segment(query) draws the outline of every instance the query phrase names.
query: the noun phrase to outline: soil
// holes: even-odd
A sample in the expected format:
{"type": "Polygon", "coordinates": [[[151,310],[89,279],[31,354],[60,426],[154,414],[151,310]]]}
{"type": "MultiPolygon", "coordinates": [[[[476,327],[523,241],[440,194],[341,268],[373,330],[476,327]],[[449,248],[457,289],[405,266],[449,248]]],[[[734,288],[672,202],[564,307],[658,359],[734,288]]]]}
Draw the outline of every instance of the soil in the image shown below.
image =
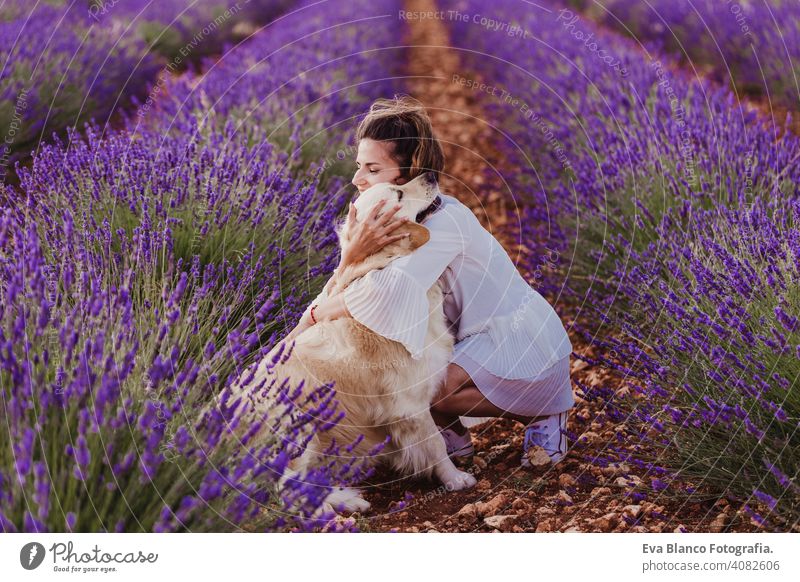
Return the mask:
{"type": "MultiPolygon", "coordinates": [[[[581,358],[596,359],[596,350],[572,329],[572,318],[564,318],[573,346],[572,376],[577,398],[567,428],[580,439],[560,463],[535,470],[521,468],[522,425],[511,420],[493,418],[470,428],[477,455],[467,467],[479,481],[473,489],[450,493],[435,482],[405,478],[383,469],[364,484],[364,495],[373,506],[368,515],[350,515],[362,531],[443,532],[550,532],[567,531],[608,532],[680,532],[757,531],[760,527],[731,501],[708,496],[707,501],[693,502],[659,496],[650,489],[651,474],[625,464],[602,467],[588,460],[598,456],[621,428],[605,418],[600,402],[584,400],[577,384],[609,387],[616,391],[630,389],[622,378],[612,375],[606,368],[590,365],[581,358]]],[[[410,22],[408,79],[411,94],[427,107],[447,157],[447,174],[441,178],[442,190],[459,198],[474,211],[486,229],[494,234],[516,262],[525,249],[515,227],[509,192],[504,189],[502,176],[510,172],[494,145],[498,139],[473,92],[452,81],[454,74],[465,76],[457,51],[450,47],[445,23],[433,18],[410,22]]],[[[410,11],[436,11],[434,0],[409,0],[405,8],[410,11]]]]}

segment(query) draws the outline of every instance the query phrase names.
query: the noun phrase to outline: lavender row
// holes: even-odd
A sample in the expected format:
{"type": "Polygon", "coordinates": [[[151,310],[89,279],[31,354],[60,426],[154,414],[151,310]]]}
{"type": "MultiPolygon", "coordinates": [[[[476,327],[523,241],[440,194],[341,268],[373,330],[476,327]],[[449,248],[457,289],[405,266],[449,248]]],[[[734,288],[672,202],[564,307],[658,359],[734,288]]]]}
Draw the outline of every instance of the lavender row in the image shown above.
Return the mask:
{"type": "Polygon", "coordinates": [[[797,78],[800,73],[800,4],[793,0],[758,0],[743,2],[728,0],[721,2],[710,0],[657,0],[653,2],[642,2],[638,0],[604,0],[600,3],[572,0],[571,4],[585,11],[587,16],[624,34],[628,34],[641,42],[656,45],[719,82],[729,84],[739,94],[765,95],[776,103],[794,110],[800,109],[800,89],[797,78]]]}
{"type": "Polygon", "coordinates": [[[23,157],[21,153],[34,149],[39,140],[49,138],[50,134],[93,116],[103,118],[130,93],[141,90],[158,71],[158,61],[154,55],[149,54],[140,38],[116,33],[108,28],[92,25],[84,6],[68,5],[58,6],[42,3],[31,6],[27,3],[6,2],[10,15],[15,15],[14,19],[0,23],[0,130],[2,134],[0,178],[4,179],[13,169],[14,162],[23,157]]]}
{"type": "Polygon", "coordinates": [[[643,54],[635,44],[604,32],[557,3],[547,2],[520,11],[517,1],[507,0],[487,8],[469,0],[443,3],[455,46],[462,48],[467,70],[455,81],[478,89],[492,120],[508,138],[502,145],[513,174],[507,178],[524,210],[513,219],[521,226],[523,243],[533,250],[524,266],[532,280],[555,301],[571,304],[607,329],[586,330],[587,339],[608,335],[600,361],[639,384],[639,392],[627,399],[596,388],[585,387],[585,392],[608,397],[613,421],[623,422],[632,432],[622,443],[607,443],[605,454],[645,466],[653,475],[653,495],[686,494],[681,482],[740,497],[781,528],[796,523],[798,491],[788,484],[800,468],[793,453],[800,405],[792,388],[800,372],[800,337],[796,319],[800,306],[796,282],[800,273],[800,236],[797,223],[800,180],[800,142],[789,133],[777,138],[752,111],[741,110],[732,94],[681,76],[670,61],[658,53],[643,54]]]}
{"type": "MultiPolygon", "coordinates": [[[[6,447],[0,448],[0,527],[4,531],[113,531],[118,532],[229,531],[243,528],[268,530],[334,527],[332,516],[317,512],[334,476],[318,470],[280,485],[289,461],[311,437],[338,416],[331,386],[322,386],[314,393],[320,405],[305,411],[293,387],[250,383],[245,393],[252,400],[264,389],[276,392],[281,405],[272,418],[238,427],[249,419],[246,401],[234,399],[227,380],[231,361],[254,348],[250,323],[229,313],[238,296],[253,291],[245,264],[202,265],[195,259],[187,273],[180,260],[172,266],[167,284],[153,292],[148,275],[154,264],[145,236],[128,237],[118,276],[113,276],[102,250],[86,244],[92,233],[68,207],[52,212],[50,222],[63,228],[57,246],[40,238],[34,214],[5,210],[0,218],[0,243],[10,251],[0,259],[3,293],[0,305],[0,381],[6,447]],[[186,345],[201,324],[220,327],[203,345],[186,345]],[[291,426],[268,441],[254,439],[257,431],[291,426]],[[208,408],[206,400],[216,394],[218,405],[208,408]],[[231,283],[231,270],[244,277],[231,283]]],[[[105,225],[107,241],[115,238],[105,225]]]]}
{"type": "Polygon", "coordinates": [[[165,98],[143,102],[129,122],[132,132],[139,127],[166,127],[168,131],[182,134],[193,130],[198,123],[204,132],[218,131],[228,124],[254,144],[270,143],[282,150],[285,167],[298,176],[316,168],[323,172],[322,183],[337,176],[350,177],[355,153],[351,140],[357,116],[364,113],[374,99],[402,91],[402,66],[405,50],[402,35],[404,29],[396,23],[400,2],[383,0],[359,6],[360,11],[339,3],[299,2],[293,10],[260,34],[228,51],[201,76],[186,76],[164,86],[165,98]]]}
{"type": "MultiPolygon", "coordinates": [[[[365,473],[358,461],[335,473],[326,466],[280,484],[288,464],[316,432],[326,430],[341,418],[331,385],[317,387],[308,401],[296,386],[254,385],[241,402],[230,396],[230,386],[250,364],[260,360],[292,326],[338,260],[334,225],[350,197],[341,186],[344,176],[322,159],[288,176],[285,150],[236,126],[233,115],[226,123],[210,124],[195,112],[181,119],[181,132],[169,127],[170,116],[150,115],[131,132],[87,127],[83,137],[70,130],[69,147],[59,142],[43,146],[30,169],[23,168],[12,199],[27,202],[6,210],[3,237],[0,391],[10,435],[0,454],[0,520],[5,531],[183,531],[330,529],[344,528],[319,509],[333,481],[346,482],[365,473]],[[284,406],[252,425],[250,401],[261,396],[270,390],[284,406]],[[321,185],[323,170],[334,176],[321,185]]],[[[284,48],[282,61],[306,72],[325,62],[324,84],[355,73],[346,58],[329,63],[333,55],[325,44],[295,44],[284,48]]],[[[322,99],[311,105],[327,125],[346,135],[364,98],[357,87],[347,92],[358,100],[322,99]]],[[[317,7],[318,27],[337,20],[355,21],[398,9],[393,1],[317,7]]],[[[350,49],[367,54],[377,36],[364,28],[350,28],[350,49]]],[[[400,28],[380,40],[400,45],[400,28]]],[[[360,76],[364,88],[387,86],[360,76]]],[[[286,122],[299,135],[303,129],[293,117],[286,122]]],[[[285,105],[264,101],[276,111],[285,111],[285,105]]],[[[251,85],[271,80],[252,74],[251,85]]],[[[235,49],[259,41],[266,30],[235,49]]],[[[390,60],[378,59],[379,65],[397,67],[390,60]]]]}
{"type": "Polygon", "coordinates": [[[244,0],[229,2],[222,0],[194,0],[190,2],[183,0],[84,0],[79,3],[93,22],[105,27],[127,30],[140,36],[149,50],[156,52],[177,65],[198,61],[203,57],[222,52],[227,44],[243,40],[258,31],[260,27],[287,11],[293,4],[294,0],[244,0]]]}
{"type": "Polygon", "coordinates": [[[25,159],[25,153],[35,149],[38,142],[67,127],[78,127],[90,117],[105,122],[116,109],[128,105],[131,97],[145,98],[149,87],[160,82],[160,77],[179,71],[209,53],[221,51],[224,43],[253,30],[254,24],[266,22],[288,8],[288,0],[251,2],[228,6],[216,0],[203,0],[190,4],[174,1],[131,0],[123,2],[74,0],[69,2],[31,4],[12,0],[4,2],[0,25],[0,146],[0,181],[11,174],[16,161],[25,159]]]}

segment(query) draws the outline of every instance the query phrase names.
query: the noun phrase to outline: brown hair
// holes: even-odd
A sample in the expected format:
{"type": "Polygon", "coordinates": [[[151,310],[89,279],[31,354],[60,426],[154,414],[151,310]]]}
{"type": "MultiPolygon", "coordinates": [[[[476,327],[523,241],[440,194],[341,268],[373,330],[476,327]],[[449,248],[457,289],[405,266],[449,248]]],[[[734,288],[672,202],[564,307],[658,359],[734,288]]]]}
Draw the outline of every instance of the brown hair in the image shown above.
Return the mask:
{"type": "Polygon", "coordinates": [[[399,164],[402,178],[409,181],[428,171],[433,172],[437,180],[445,165],[444,153],[440,143],[434,134],[431,121],[423,105],[415,99],[406,95],[396,96],[392,99],[379,98],[371,106],[369,111],[359,124],[356,131],[356,147],[362,139],[368,138],[378,141],[390,141],[393,145],[393,157],[399,164]]]}

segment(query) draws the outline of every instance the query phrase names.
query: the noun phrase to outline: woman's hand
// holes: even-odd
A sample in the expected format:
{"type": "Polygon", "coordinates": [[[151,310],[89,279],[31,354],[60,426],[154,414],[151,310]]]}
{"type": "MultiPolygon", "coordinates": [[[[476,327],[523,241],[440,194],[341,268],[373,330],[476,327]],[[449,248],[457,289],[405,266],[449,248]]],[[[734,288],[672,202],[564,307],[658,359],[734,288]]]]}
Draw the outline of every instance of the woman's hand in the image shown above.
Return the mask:
{"type": "Polygon", "coordinates": [[[409,233],[397,234],[390,234],[402,225],[408,222],[409,218],[393,218],[402,206],[398,204],[383,214],[378,214],[387,201],[383,200],[375,205],[367,217],[361,221],[357,220],[355,206],[351,201],[347,220],[349,228],[350,241],[341,258],[341,265],[344,266],[360,262],[381,249],[388,244],[409,236],[409,233]]]}
{"type": "Polygon", "coordinates": [[[314,308],[314,318],[312,319],[310,310],[303,316],[295,328],[285,337],[284,341],[290,342],[298,336],[318,322],[337,319],[343,317],[352,317],[344,301],[343,295],[337,294],[332,297],[328,297],[321,300],[314,308]]]}

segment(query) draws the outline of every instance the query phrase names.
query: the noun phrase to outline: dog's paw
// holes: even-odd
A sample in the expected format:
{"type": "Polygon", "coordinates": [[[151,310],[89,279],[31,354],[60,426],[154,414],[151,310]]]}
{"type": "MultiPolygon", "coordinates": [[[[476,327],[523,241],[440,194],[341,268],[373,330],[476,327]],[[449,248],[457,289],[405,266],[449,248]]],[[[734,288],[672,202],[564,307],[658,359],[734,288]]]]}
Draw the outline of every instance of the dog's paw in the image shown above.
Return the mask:
{"type": "Polygon", "coordinates": [[[473,487],[477,482],[476,478],[471,474],[464,471],[457,470],[449,476],[444,482],[445,488],[449,491],[455,491],[467,489],[473,487]]]}
{"type": "Polygon", "coordinates": [[[337,512],[356,512],[363,513],[367,511],[371,508],[371,504],[363,498],[357,489],[349,488],[335,488],[326,499],[326,503],[329,503],[337,512]]]}

